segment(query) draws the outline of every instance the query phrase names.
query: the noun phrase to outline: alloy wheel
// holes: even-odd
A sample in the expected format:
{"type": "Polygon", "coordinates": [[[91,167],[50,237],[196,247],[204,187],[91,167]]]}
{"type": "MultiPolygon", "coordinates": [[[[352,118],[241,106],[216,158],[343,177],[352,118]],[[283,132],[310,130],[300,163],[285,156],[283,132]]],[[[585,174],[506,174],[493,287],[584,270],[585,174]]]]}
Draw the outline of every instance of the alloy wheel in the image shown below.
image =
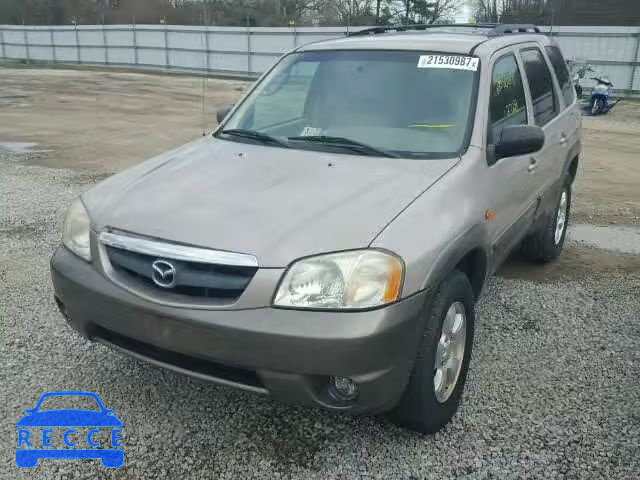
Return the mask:
{"type": "Polygon", "coordinates": [[[455,388],[462,366],[465,351],[467,322],[466,321],[466,314],[464,306],[461,302],[455,302],[449,307],[443,323],[440,337],[435,354],[435,360],[433,382],[436,399],[441,403],[445,402],[449,399],[455,388]]]}

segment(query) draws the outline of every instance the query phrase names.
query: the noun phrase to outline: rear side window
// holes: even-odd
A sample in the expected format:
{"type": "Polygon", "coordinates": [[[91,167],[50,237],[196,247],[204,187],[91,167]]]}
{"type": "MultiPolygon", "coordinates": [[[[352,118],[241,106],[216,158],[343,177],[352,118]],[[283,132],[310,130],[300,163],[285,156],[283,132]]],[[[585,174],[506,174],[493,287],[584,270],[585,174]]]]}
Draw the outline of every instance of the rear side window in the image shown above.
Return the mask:
{"type": "Polygon", "coordinates": [[[532,99],[535,123],[539,126],[544,126],[558,114],[557,102],[551,74],[540,50],[536,48],[521,50],[521,54],[524,64],[525,73],[527,77],[532,99]]]}
{"type": "Polygon", "coordinates": [[[565,104],[566,107],[572,104],[574,100],[574,89],[566,63],[561,53],[560,49],[556,46],[546,46],[546,51],[556,75],[557,78],[560,85],[565,104]]]}
{"type": "Polygon", "coordinates": [[[491,81],[489,134],[488,143],[496,145],[505,126],[527,124],[527,116],[525,96],[521,75],[514,55],[510,54],[501,58],[494,64],[491,81]]]}

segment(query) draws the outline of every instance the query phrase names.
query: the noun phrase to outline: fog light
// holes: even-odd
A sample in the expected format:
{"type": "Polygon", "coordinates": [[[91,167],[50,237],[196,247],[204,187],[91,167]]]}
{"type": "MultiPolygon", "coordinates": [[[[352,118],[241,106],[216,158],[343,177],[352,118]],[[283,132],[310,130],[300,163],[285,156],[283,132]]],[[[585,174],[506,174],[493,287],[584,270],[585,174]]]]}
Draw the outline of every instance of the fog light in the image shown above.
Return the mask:
{"type": "Polygon", "coordinates": [[[355,399],[358,394],[358,388],[355,382],[353,382],[350,378],[344,377],[330,377],[329,382],[329,392],[336,400],[343,401],[349,401],[355,399]]]}

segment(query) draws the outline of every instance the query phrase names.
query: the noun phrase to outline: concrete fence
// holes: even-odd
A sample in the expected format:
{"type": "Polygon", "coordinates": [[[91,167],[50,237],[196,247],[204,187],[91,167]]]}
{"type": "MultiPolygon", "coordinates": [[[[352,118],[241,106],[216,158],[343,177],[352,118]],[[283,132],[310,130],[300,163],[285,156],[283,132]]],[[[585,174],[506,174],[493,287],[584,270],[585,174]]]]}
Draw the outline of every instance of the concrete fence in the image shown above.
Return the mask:
{"type": "MultiPolygon", "coordinates": [[[[0,25],[0,59],[15,61],[97,65],[186,71],[253,78],[263,72],[282,54],[300,45],[347,34],[348,27],[262,28],[139,25],[50,26],[18,26],[0,25]]],[[[567,59],[589,64],[611,78],[619,94],[640,96],[640,30],[636,27],[566,27],[542,28],[557,39],[567,59]]],[[[587,79],[583,84],[588,87],[591,83],[587,79]]]]}

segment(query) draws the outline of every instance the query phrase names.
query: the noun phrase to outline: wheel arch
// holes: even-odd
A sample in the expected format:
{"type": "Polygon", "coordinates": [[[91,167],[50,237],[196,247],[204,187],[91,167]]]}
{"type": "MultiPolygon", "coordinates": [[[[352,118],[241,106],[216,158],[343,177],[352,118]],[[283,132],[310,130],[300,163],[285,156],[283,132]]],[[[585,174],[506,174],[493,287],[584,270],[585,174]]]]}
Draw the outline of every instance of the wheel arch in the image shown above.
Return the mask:
{"type": "Polygon", "coordinates": [[[458,262],[455,267],[455,269],[462,271],[468,278],[471,284],[474,295],[474,298],[478,299],[481,293],[487,276],[488,259],[484,250],[478,247],[476,247],[467,252],[458,262]]]}
{"type": "Polygon", "coordinates": [[[454,270],[459,270],[467,276],[472,287],[474,298],[479,298],[485,283],[489,270],[490,259],[487,249],[477,244],[472,244],[466,242],[451,251],[445,256],[441,257],[430,271],[424,283],[424,288],[436,287],[454,270]]]}
{"type": "Polygon", "coordinates": [[[570,150],[565,163],[564,173],[571,179],[572,184],[575,180],[579,164],[579,158],[581,150],[581,142],[577,141],[570,150]]]}

